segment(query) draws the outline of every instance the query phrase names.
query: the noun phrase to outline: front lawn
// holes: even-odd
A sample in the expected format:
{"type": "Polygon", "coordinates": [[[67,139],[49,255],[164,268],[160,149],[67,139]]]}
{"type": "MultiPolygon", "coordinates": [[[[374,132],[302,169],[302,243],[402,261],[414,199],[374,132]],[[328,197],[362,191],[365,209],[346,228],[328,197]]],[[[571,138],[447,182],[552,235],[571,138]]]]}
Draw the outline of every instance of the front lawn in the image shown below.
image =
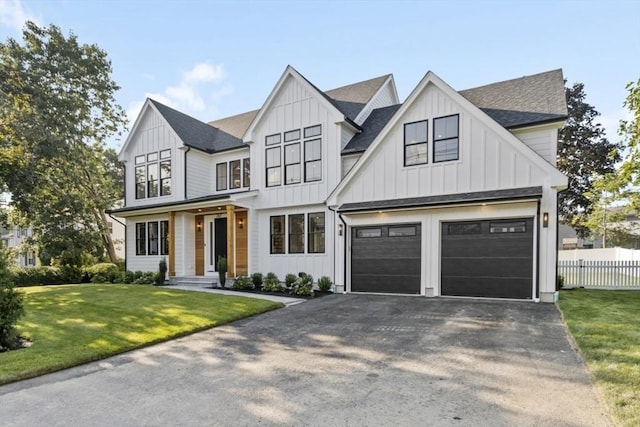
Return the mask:
{"type": "Polygon", "coordinates": [[[24,288],[26,315],[19,321],[18,328],[21,335],[29,338],[32,342],[31,347],[0,354],[0,384],[7,383],[48,373],[110,356],[155,343],[227,323],[246,317],[281,307],[278,303],[257,299],[189,291],[184,291],[140,285],[66,285],[24,288]]]}
{"type": "Polygon", "coordinates": [[[561,291],[559,305],[570,331],[577,343],[597,384],[601,390],[613,415],[620,424],[627,426],[640,426],[640,291],[618,291],[577,289],[572,291],[561,291]]]}

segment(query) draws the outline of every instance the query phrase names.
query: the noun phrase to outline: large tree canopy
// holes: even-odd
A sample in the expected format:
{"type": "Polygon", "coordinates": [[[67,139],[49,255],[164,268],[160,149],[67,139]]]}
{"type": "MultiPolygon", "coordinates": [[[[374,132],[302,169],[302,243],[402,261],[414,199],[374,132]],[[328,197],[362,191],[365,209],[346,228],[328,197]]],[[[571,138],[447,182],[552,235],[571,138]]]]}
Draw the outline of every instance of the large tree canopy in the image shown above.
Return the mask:
{"type": "Polygon", "coordinates": [[[119,88],[111,78],[112,67],[106,53],[95,45],[79,44],[76,35],[70,34],[67,38],[54,24],[43,29],[28,21],[23,32],[23,44],[10,38],[0,46],[0,187],[4,186],[12,195],[12,205],[34,229],[37,242],[42,251],[67,263],[75,264],[79,262],[79,252],[101,241],[111,257],[116,259],[104,211],[121,196],[121,186],[114,171],[118,168],[114,153],[105,148],[105,142],[115,134],[119,134],[127,122],[124,110],[116,103],[114,95],[119,88]]]}
{"type": "Polygon", "coordinates": [[[568,109],[568,117],[566,125],[559,132],[557,163],[558,168],[568,176],[568,189],[559,194],[559,213],[564,222],[575,228],[581,238],[589,234],[589,228],[584,224],[593,209],[592,203],[588,195],[592,189],[594,182],[599,176],[611,173],[615,170],[615,163],[621,160],[620,154],[621,144],[611,142],[606,138],[603,126],[595,121],[599,114],[596,109],[585,101],[586,95],[583,83],[576,83],[571,87],[565,87],[565,93],[568,109]]]}

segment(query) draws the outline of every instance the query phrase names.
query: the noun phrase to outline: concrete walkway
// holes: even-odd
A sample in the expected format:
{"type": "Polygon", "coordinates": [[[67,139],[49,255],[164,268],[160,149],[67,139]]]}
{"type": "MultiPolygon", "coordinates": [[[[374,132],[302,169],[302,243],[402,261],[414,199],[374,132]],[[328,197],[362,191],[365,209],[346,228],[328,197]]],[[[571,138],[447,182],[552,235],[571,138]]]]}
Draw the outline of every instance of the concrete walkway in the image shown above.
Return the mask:
{"type": "Polygon", "coordinates": [[[557,309],[552,305],[517,302],[483,301],[359,295],[335,295],[309,301],[168,342],[46,376],[0,387],[0,424],[4,426],[424,426],[608,426],[610,422],[579,356],[572,347],[557,309]]]}

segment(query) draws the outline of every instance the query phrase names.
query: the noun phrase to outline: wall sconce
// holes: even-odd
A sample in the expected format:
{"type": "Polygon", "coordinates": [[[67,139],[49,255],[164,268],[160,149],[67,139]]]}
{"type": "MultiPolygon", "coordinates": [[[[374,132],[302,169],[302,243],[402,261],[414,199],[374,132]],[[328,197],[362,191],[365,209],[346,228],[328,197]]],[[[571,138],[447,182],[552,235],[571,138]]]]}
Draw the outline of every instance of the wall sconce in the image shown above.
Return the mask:
{"type": "Polygon", "coordinates": [[[238,220],[238,225],[239,229],[243,229],[244,225],[244,221],[242,218],[238,220]]]}
{"type": "Polygon", "coordinates": [[[338,224],[338,235],[341,236],[342,236],[343,232],[343,226],[342,224],[338,224]]]}
{"type": "Polygon", "coordinates": [[[196,228],[198,232],[201,232],[202,230],[202,225],[200,221],[198,221],[196,225],[196,228]]]}
{"type": "Polygon", "coordinates": [[[549,214],[548,212],[544,212],[543,215],[543,228],[548,228],[549,220],[549,214]]]}

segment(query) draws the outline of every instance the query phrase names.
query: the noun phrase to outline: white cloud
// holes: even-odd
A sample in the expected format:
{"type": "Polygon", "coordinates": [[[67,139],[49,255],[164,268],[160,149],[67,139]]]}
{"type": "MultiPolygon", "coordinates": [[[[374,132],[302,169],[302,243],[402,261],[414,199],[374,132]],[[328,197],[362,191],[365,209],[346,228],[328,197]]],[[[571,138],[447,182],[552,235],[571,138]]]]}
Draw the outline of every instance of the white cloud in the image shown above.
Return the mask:
{"type": "Polygon", "coordinates": [[[20,0],[0,0],[0,24],[11,28],[18,31],[21,31],[27,21],[32,21],[39,25],[39,19],[33,14],[25,8],[20,0]]]}
{"type": "MultiPolygon", "coordinates": [[[[218,87],[219,83],[225,79],[226,74],[223,66],[206,63],[195,64],[191,69],[184,71],[178,84],[169,86],[160,93],[145,93],[145,98],[150,98],[187,114],[198,117],[204,116],[203,120],[213,119],[216,108],[215,104],[219,103],[223,97],[231,93],[234,89],[229,85],[218,87]]],[[[130,103],[127,112],[130,128],[138,116],[145,101],[135,101],[130,103]]],[[[149,75],[145,74],[143,78],[148,79],[149,75]]]]}

